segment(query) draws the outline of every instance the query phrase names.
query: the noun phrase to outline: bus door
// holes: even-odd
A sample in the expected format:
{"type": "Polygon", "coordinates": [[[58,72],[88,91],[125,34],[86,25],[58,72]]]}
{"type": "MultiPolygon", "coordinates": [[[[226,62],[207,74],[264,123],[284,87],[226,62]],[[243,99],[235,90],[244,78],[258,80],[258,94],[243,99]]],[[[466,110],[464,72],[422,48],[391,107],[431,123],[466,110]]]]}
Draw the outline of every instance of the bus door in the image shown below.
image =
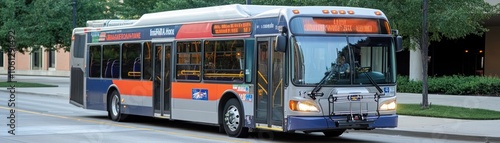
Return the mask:
{"type": "Polygon", "coordinates": [[[153,81],[153,99],[154,117],[165,117],[170,118],[171,105],[170,101],[171,95],[170,91],[171,87],[171,66],[170,68],[171,62],[171,51],[172,43],[163,43],[159,44],[154,44],[154,48],[153,61],[153,76],[154,74],[153,81]]]}
{"type": "Polygon", "coordinates": [[[284,117],[283,98],[284,58],[284,53],[274,51],[274,37],[265,37],[261,38],[257,38],[257,52],[256,56],[257,62],[257,74],[256,78],[257,86],[255,93],[258,95],[256,101],[255,117],[256,127],[259,128],[282,131],[283,121],[284,117]]]}

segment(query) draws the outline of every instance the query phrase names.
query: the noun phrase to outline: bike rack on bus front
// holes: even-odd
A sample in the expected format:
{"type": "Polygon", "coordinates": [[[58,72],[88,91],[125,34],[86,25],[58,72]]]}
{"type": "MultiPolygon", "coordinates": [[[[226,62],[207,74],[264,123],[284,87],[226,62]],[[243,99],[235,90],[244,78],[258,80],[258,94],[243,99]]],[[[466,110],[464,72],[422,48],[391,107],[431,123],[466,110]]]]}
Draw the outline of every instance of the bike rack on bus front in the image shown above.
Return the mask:
{"type": "Polygon", "coordinates": [[[368,128],[370,124],[374,123],[376,119],[369,119],[367,118],[369,114],[376,114],[378,120],[380,116],[379,109],[379,103],[381,95],[377,93],[375,95],[369,94],[348,94],[338,95],[330,94],[328,98],[329,106],[329,119],[335,122],[336,127],[343,128],[368,128]],[[336,104],[340,104],[342,103],[347,103],[349,106],[348,111],[336,111],[335,108],[336,104]],[[369,103],[376,103],[376,110],[370,112],[369,103]],[[344,120],[333,119],[334,116],[346,116],[346,119],[344,120]],[[353,111],[353,104],[359,104],[359,110],[353,111]],[[363,104],[365,104],[366,110],[363,110],[363,104]],[[369,100],[371,96],[374,100],[369,100]]]}

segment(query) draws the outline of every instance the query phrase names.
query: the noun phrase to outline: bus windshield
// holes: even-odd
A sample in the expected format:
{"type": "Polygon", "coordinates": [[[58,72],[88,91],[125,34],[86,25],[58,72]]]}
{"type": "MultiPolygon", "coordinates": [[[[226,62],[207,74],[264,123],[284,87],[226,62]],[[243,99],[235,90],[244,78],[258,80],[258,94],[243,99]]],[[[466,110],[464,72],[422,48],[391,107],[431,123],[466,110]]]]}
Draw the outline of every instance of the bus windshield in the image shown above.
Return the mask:
{"type": "Polygon", "coordinates": [[[395,58],[393,52],[391,37],[355,37],[347,36],[340,37],[328,36],[295,36],[293,39],[293,56],[292,64],[293,70],[292,72],[294,84],[311,85],[316,85],[326,76],[328,76],[323,85],[355,85],[372,84],[368,78],[372,78],[377,84],[390,84],[395,82],[395,58]]]}

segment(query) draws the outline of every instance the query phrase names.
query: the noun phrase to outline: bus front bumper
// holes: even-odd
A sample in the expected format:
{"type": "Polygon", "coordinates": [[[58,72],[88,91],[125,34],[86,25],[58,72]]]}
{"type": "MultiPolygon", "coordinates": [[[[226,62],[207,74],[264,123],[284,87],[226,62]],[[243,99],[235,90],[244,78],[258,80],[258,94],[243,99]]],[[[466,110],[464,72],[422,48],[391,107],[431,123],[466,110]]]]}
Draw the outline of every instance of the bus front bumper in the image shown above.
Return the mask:
{"type": "Polygon", "coordinates": [[[367,119],[370,122],[347,122],[347,116],[334,116],[330,117],[326,116],[317,116],[313,117],[301,116],[289,116],[287,120],[287,131],[318,131],[336,129],[364,129],[387,128],[393,128],[397,127],[398,119],[398,115],[395,114],[391,115],[381,115],[380,117],[374,116],[368,116],[367,119]],[[340,125],[339,124],[347,123],[353,125],[348,127],[340,125]]]}

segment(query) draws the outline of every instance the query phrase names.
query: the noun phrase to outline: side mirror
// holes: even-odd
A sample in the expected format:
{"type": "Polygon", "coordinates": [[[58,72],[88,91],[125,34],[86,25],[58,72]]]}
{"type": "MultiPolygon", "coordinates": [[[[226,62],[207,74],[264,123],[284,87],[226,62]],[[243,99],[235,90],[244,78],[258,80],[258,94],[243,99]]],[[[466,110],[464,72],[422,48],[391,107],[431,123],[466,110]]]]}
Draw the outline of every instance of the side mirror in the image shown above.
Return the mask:
{"type": "Polygon", "coordinates": [[[398,36],[394,39],[397,39],[395,40],[396,44],[395,42],[396,49],[396,52],[400,52],[403,51],[403,41],[402,36],[398,36]]]}
{"type": "Polygon", "coordinates": [[[286,37],[282,35],[278,35],[277,37],[276,35],[276,42],[275,49],[273,50],[280,52],[284,52],[286,51],[286,47],[287,39],[286,37]]]}

